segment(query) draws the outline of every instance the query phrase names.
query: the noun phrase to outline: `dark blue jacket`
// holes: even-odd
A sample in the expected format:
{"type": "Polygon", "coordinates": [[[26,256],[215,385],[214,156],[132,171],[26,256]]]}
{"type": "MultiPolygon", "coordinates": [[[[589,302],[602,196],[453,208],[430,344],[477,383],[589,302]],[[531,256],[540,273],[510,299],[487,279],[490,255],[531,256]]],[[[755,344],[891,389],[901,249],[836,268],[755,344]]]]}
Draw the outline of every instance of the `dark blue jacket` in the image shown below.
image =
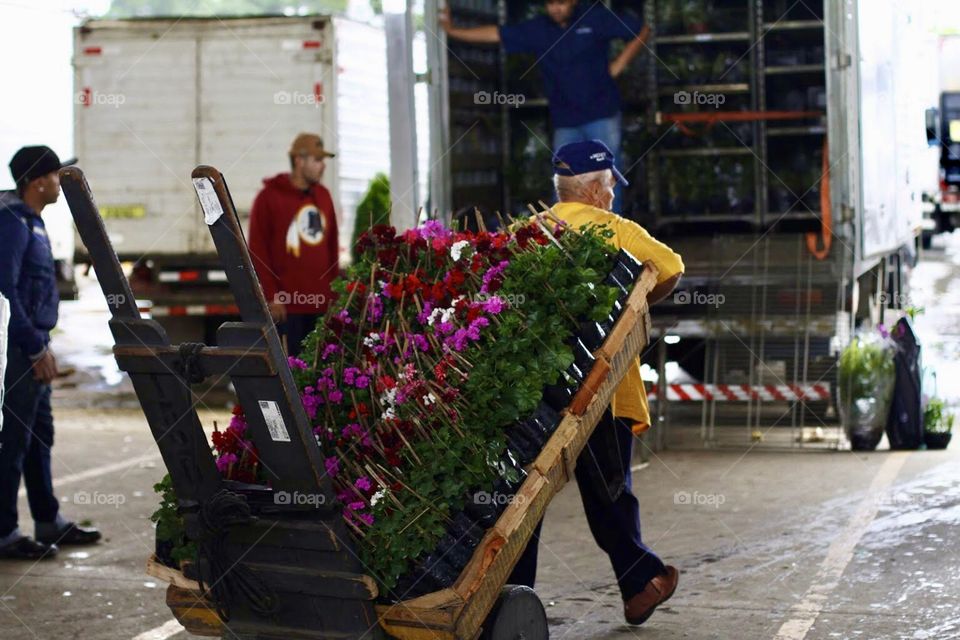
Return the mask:
{"type": "Polygon", "coordinates": [[[49,343],[49,332],[57,325],[59,297],[51,243],[42,219],[12,191],[0,192],[0,292],[10,301],[9,345],[11,349],[18,348],[29,357],[39,355],[49,343]]]}

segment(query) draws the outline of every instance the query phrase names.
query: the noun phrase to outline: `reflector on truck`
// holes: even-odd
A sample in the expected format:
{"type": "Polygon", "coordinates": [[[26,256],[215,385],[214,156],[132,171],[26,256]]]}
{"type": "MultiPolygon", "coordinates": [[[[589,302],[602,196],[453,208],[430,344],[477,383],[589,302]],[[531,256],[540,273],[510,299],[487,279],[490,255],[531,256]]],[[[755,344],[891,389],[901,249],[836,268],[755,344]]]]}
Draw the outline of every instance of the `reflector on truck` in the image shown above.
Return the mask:
{"type": "Polygon", "coordinates": [[[116,219],[121,218],[132,219],[143,218],[146,214],[146,210],[144,205],[107,205],[100,207],[101,216],[106,219],[111,218],[116,219]]]}

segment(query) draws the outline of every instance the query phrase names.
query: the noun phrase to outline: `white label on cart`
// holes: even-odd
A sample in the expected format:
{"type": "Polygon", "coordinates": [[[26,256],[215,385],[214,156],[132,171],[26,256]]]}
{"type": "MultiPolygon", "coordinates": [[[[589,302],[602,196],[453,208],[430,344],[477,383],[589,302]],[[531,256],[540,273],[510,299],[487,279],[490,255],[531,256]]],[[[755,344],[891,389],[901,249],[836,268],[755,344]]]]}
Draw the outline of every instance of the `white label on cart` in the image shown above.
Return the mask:
{"type": "Polygon", "coordinates": [[[259,401],[259,405],[267,426],[271,439],[276,442],[290,442],[291,438],[285,425],[277,403],[272,401],[259,401]]]}
{"type": "Polygon", "coordinates": [[[224,213],[210,178],[194,178],[193,183],[201,205],[204,215],[204,220],[207,225],[213,225],[224,213]]]}

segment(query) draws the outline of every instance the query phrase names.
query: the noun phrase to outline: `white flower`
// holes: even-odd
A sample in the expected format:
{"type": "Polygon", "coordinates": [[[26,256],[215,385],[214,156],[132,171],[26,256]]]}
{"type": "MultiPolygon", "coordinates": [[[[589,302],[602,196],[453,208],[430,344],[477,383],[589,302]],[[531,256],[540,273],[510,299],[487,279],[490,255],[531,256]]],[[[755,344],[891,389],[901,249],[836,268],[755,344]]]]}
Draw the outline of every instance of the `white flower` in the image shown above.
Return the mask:
{"type": "Polygon", "coordinates": [[[437,399],[433,393],[429,393],[421,398],[425,406],[429,406],[430,405],[436,403],[437,399]]]}
{"type": "Polygon", "coordinates": [[[379,501],[385,497],[387,490],[383,488],[372,495],[370,501],[370,506],[375,506],[379,501]]]}
{"type": "Polygon", "coordinates": [[[469,241],[462,240],[453,244],[450,249],[450,253],[451,257],[455,262],[460,260],[463,250],[470,245],[469,241]]]}
{"type": "Polygon", "coordinates": [[[363,339],[363,343],[366,347],[371,348],[380,340],[380,336],[377,332],[373,332],[363,339]]]}

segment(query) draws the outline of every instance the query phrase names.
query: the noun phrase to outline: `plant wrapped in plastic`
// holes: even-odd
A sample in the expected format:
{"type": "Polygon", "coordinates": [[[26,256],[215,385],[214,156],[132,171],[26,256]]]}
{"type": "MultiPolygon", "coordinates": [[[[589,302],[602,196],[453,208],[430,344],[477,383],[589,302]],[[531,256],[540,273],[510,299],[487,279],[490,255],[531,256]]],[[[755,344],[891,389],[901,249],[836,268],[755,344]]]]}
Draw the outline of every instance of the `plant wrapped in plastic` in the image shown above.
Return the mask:
{"type": "MultiPolygon", "coordinates": [[[[449,585],[467,562],[480,536],[524,478],[518,455],[508,455],[508,440],[524,443],[523,458],[542,445],[558,420],[542,402],[544,387],[559,381],[584,354],[575,352],[575,335],[582,321],[606,322],[621,291],[602,283],[615,264],[606,242],[609,231],[585,227],[576,232],[542,216],[504,233],[452,231],[433,221],[401,234],[381,224],[359,237],[359,260],[335,286],[339,297],[305,342],[302,354],[290,363],[349,528],[355,535],[360,559],[390,600],[449,585]]],[[[257,452],[234,441],[244,436],[241,415],[221,437],[220,467],[228,476],[233,469],[247,471],[257,452]]]]}
{"type": "Polygon", "coordinates": [[[877,446],[883,434],[892,400],[895,381],[894,348],[881,324],[878,332],[854,337],[841,354],[839,368],[839,403],[845,429],[854,450],[872,450],[877,446]]]}

